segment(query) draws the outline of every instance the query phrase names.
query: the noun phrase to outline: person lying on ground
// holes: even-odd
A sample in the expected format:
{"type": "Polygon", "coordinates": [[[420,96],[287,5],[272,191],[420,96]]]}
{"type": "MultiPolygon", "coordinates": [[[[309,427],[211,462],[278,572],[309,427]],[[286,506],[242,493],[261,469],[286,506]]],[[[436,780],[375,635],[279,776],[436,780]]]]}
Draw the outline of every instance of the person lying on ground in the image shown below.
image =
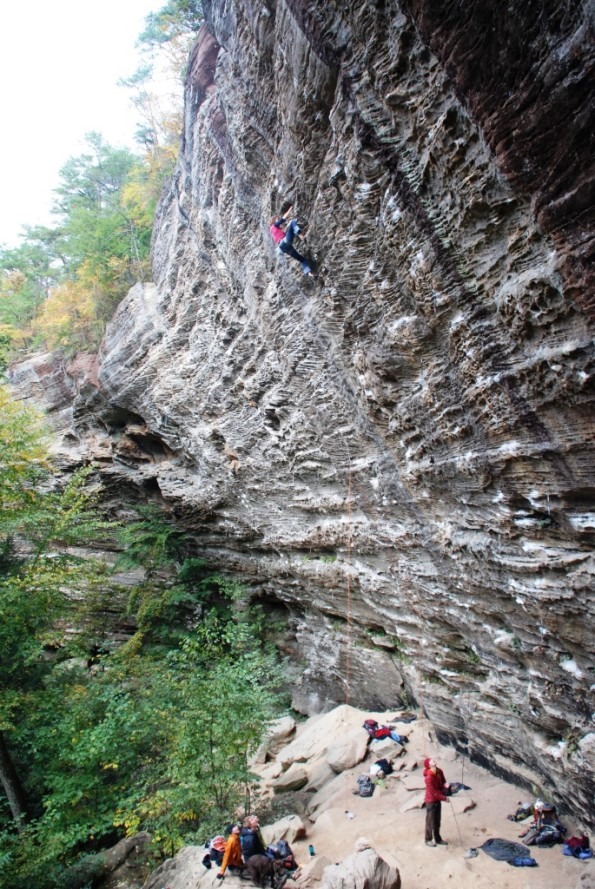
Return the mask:
{"type": "Polygon", "coordinates": [[[368,733],[372,740],[382,739],[389,737],[402,746],[409,742],[407,736],[401,735],[394,730],[394,726],[379,725],[375,720],[367,719],[364,723],[363,727],[368,733]]]}

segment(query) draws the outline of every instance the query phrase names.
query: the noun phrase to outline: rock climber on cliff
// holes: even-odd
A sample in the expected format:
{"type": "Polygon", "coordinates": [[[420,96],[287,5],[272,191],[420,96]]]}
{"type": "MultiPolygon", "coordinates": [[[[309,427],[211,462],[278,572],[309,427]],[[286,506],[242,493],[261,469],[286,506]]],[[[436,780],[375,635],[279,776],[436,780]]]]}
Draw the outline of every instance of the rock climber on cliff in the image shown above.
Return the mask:
{"type": "Polygon", "coordinates": [[[293,246],[294,239],[300,235],[300,229],[297,220],[290,215],[291,211],[291,205],[284,211],[284,215],[276,215],[271,218],[269,229],[272,237],[277,245],[280,252],[293,258],[299,262],[305,275],[312,277],[316,277],[307,259],[300,254],[293,246]]]}

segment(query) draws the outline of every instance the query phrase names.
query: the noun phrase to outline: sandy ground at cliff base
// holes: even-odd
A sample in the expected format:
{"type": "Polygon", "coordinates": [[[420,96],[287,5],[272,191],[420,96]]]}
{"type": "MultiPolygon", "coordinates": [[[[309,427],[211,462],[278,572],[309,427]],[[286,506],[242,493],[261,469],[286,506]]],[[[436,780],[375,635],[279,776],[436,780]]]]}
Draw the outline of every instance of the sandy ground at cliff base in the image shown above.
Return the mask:
{"type": "MultiPolygon", "coordinates": [[[[310,860],[308,846],[313,844],[316,856],[327,858],[329,864],[339,863],[354,851],[355,841],[364,836],[383,859],[400,870],[403,889],[440,889],[447,887],[462,889],[595,889],[595,859],[581,861],[563,855],[561,844],[550,848],[532,847],[526,851],[537,860],[538,867],[519,868],[494,860],[481,850],[476,858],[465,859],[465,852],[471,848],[479,848],[488,838],[497,837],[518,842],[523,825],[506,819],[521,802],[534,800],[530,793],[498,778],[463,758],[452,749],[439,746],[423,720],[407,725],[396,723],[397,730],[410,736],[406,751],[396,762],[397,773],[375,789],[373,797],[362,798],[353,794],[358,776],[367,771],[376,756],[368,754],[366,761],[345,772],[334,781],[335,790],[313,815],[313,823],[304,818],[308,832],[307,839],[292,844],[297,860],[302,866],[310,860]],[[449,845],[429,849],[424,842],[425,810],[411,807],[423,797],[423,758],[433,756],[443,769],[448,781],[460,781],[472,789],[456,794],[452,803],[442,805],[442,835],[449,845]],[[463,812],[474,801],[475,807],[463,812]]],[[[577,832],[577,823],[571,818],[563,817],[568,837],[577,832]]],[[[380,721],[387,722],[391,714],[372,715],[380,721]]],[[[300,885],[289,880],[287,887],[300,885]]]]}

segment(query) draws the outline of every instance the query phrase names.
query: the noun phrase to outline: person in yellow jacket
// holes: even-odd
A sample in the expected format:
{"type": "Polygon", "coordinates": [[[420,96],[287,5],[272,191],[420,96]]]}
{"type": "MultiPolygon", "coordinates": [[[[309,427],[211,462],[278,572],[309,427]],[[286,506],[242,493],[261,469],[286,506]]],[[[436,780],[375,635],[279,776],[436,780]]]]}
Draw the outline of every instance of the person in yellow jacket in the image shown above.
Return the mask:
{"type": "Polygon", "coordinates": [[[236,824],[232,828],[226,843],[224,854],[220,870],[217,875],[217,879],[223,879],[225,872],[228,867],[232,868],[238,868],[242,870],[244,866],[240,837],[240,826],[236,824]]]}

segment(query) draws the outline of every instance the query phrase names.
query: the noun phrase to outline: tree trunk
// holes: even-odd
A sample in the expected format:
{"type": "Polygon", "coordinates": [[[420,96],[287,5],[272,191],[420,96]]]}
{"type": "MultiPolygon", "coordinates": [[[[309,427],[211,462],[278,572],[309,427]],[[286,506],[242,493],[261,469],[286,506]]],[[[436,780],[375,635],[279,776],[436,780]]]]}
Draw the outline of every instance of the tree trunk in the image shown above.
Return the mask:
{"type": "Polygon", "coordinates": [[[26,796],[12,760],[3,732],[0,731],[0,780],[4,789],[11,811],[14,820],[18,826],[24,822],[28,814],[26,796]]]}

